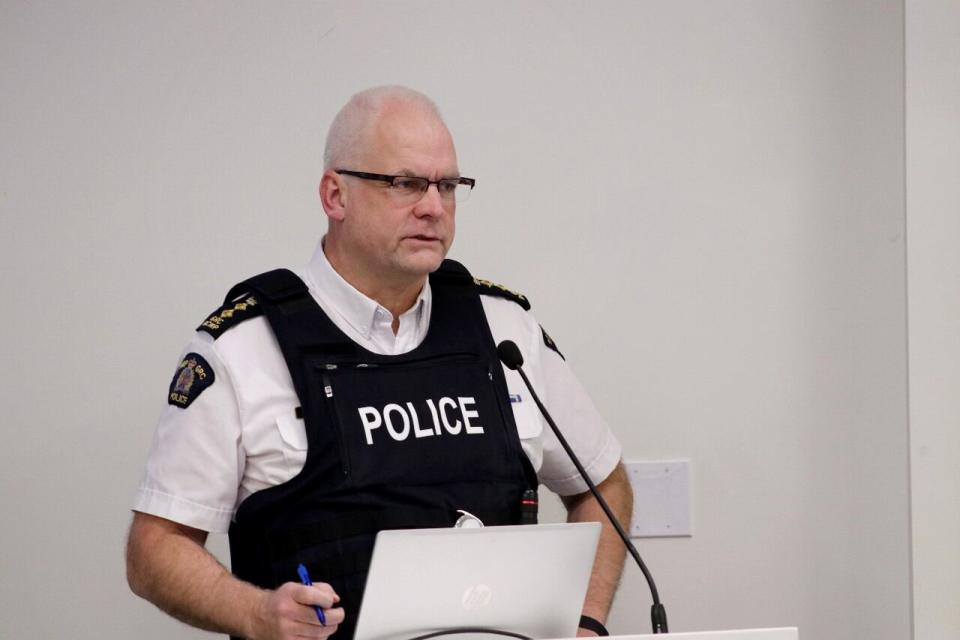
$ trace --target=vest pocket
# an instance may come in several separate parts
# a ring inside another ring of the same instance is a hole
[[[341,422],[334,392],[333,382],[329,373],[337,369],[337,365],[325,365],[325,372],[321,375],[322,387],[322,392],[330,421],[330,423],[335,429],[340,451],[341,471],[344,476],[350,476],[350,461],[349,452],[344,433],[344,426]]]

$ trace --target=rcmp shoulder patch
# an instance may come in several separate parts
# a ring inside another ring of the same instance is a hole
[[[543,341],[546,346],[556,352],[561,358],[565,360],[565,358],[561,352],[553,339],[549,336],[545,330],[542,325],[540,327],[541,329]]]
[[[501,285],[488,280],[474,278],[473,282],[478,289],[480,294],[505,298],[514,302],[521,306],[524,310],[529,311],[531,307],[529,300],[524,295],[507,288]]]
[[[168,395],[168,404],[186,409],[203,391],[214,383],[215,379],[214,371],[207,361],[199,354],[191,352],[184,356],[175,373],[170,385]]]
[[[245,295],[239,299],[225,304],[211,314],[196,330],[208,333],[216,339],[227,330],[246,320],[260,315],[264,312],[256,299],[253,295]]]

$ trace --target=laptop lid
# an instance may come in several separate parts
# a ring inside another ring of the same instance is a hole
[[[600,523],[557,524],[381,531],[377,537],[356,628],[354,640],[406,640],[435,631],[469,627],[493,628],[536,638],[575,637],[600,533]],[[457,635],[454,640],[491,639],[491,634]]]

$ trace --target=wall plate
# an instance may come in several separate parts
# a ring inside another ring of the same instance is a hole
[[[671,537],[692,535],[690,507],[690,461],[686,459],[677,460],[630,462],[624,464],[633,489],[634,499],[633,517],[630,530],[631,537]]]

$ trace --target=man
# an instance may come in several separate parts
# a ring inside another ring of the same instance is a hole
[[[492,284],[473,280],[462,267],[444,260],[454,238],[456,199],[472,190],[473,181],[460,175],[452,138],[431,100],[403,87],[379,87],[359,93],[339,112],[328,134],[319,196],[330,226],[309,265],[297,275],[282,270],[256,277],[233,288],[227,302],[201,325],[177,368],[135,505],[128,545],[128,579],[133,591],[179,619],[198,627],[251,639],[351,637],[373,539],[377,529],[452,525],[459,508],[478,515],[488,525],[517,522],[521,498],[539,480],[561,495],[571,521],[603,521],[603,513],[541,419],[517,375],[498,364],[494,345],[505,338],[517,342],[527,362],[526,369],[592,476],[624,523],[630,520],[631,490],[619,462],[621,447],[600,418],[553,343],[529,313],[525,298]],[[582,635],[591,635],[606,618],[625,555],[610,526],[605,524],[584,608]],[[229,531],[233,575],[203,549],[209,531]],[[310,587],[298,583],[295,566],[304,563],[318,582]],[[314,606],[325,611],[326,625],[320,624]]]

